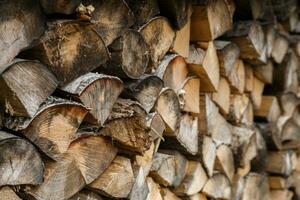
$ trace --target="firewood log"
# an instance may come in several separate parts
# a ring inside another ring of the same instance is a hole
[[[124,0],[115,0],[105,1],[91,0],[91,5],[96,9],[92,12],[91,16],[91,20],[95,25],[95,29],[100,36],[103,40],[106,46],[110,45],[114,40],[126,32],[129,27],[134,24],[134,17],[132,12]]]
[[[232,122],[239,123],[241,120],[242,116],[246,110],[250,102],[249,97],[245,94],[241,95],[237,94],[232,94],[230,98],[230,106],[229,113],[227,116],[227,120],[231,121]]]
[[[245,76],[244,92],[249,93],[251,93],[253,91],[254,81],[254,71],[251,65],[247,64],[244,64]]]
[[[182,111],[187,112],[198,114],[200,111],[200,104],[199,106],[200,100],[200,80],[198,77],[194,76],[189,76],[191,77],[187,77],[183,83],[180,90],[177,91],[177,92],[181,106]]]
[[[189,11],[191,4],[192,3],[188,0],[158,0],[158,4],[160,9],[160,14],[163,16],[167,17],[170,21],[172,23],[173,27],[179,30],[188,22],[189,15]]]
[[[37,111],[42,102],[46,100],[56,88],[58,84],[57,80],[53,74],[43,65],[39,62],[26,60],[17,59],[7,65],[2,67],[0,71],[1,72],[0,83],[0,90],[2,91],[0,97],[0,101],[2,109],[7,113],[13,116],[33,117]]]
[[[198,45],[190,45],[190,49],[189,56],[187,60],[188,66],[190,71],[191,71],[195,74],[200,77],[200,90],[203,92],[214,92],[217,90],[219,83],[220,76],[219,73],[219,64],[216,50],[214,46],[213,42],[210,42],[206,44],[206,50],[205,50],[201,48],[200,49]]]
[[[271,55],[275,62],[277,63],[281,63],[283,60],[288,50],[288,44],[289,46],[287,39],[283,36],[279,34],[277,34],[275,38]]]
[[[148,177],[147,178],[147,183],[149,190],[149,192],[147,196],[146,200],[153,200],[151,199],[159,200],[163,200],[163,198],[160,192],[160,186],[156,183],[154,182],[152,178]]]
[[[67,200],[102,200],[103,198],[101,197],[96,193],[89,190],[84,189],[84,190],[81,191],[76,194],[69,199]]]
[[[270,61],[268,61],[267,64],[258,66],[254,66],[254,73],[256,77],[262,81],[267,84],[272,84],[273,80],[273,71],[274,67],[272,62]]]
[[[273,173],[276,174],[285,175],[287,176],[291,174],[292,170],[292,162],[291,158],[292,156],[292,152],[290,151],[269,151],[268,154],[267,158],[268,160],[266,168],[267,172]]]
[[[272,199],[274,198],[270,198],[268,181],[266,176],[262,174],[252,173],[251,173],[246,177],[245,184],[245,185],[243,189],[242,200],[252,200],[250,199],[266,200]]]
[[[300,102],[299,98],[293,93],[292,92],[289,92],[281,94],[278,98],[280,106],[280,107],[282,110],[282,115],[289,117],[291,117],[294,112],[294,111],[299,104]]]
[[[259,128],[254,127],[255,134],[256,138],[256,148],[257,154],[253,160],[251,160],[251,171],[254,172],[260,173],[264,173],[266,169],[266,163],[269,161],[265,158],[267,157],[267,152],[268,150],[266,142]]]
[[[110,52],[110,59],[104,65],[102,69],[100,66],[100,70],[107,74],[111,74],[123,78],[139,79],[145,72],[149,61],[149,51],[147,43],[143,37],[140,32],[133,30],[128,30],[115,40],[113,42],[108,48]]]
[[[0,171],[1,175],[0,180],[0,186],[7,185],[20,185],[25,184],[36,185],[41,184],[43,180],[44,168],[43,163],[39,154],[36,148],[29,142],[24,139],[3,131],[0,131],[0,151],[1,149],[0,158]],[[3,192],[9,192],[9,190],[5,190],[4,188],[0,190],[0,194]]]
[[[163,199],[164,200],[180,200],[180,198],[178,197],[172,192],[168,189],[166,188],[161,188],[160,191],[161,195]]]
[[[181,117],[180,104],[178,98],[176,94],[172,89],[168,88],[164,88],[160,93],[158,97],[156,102],[155,109],[156,110],[158,114],[160,114],[166,125],[166,132],[169,133],[174,133],[175,130],[179,128]]]
[[[68,84],[60,88],[67,97],[71,97],[76,100],[80,102],[87,107],[91,109],[86,119],[89,123],[103,125],[106,120],[109,116],[112,109],[114,103],[117,99],[122,90],[123,86],[122,85],[122,81],[117,77],[100,74],[94,73],[88,73],[81,76],[74,80]]]
[[[264,31],[266,39],[267,53],[267,57],[270,58],[271,58],[273,49],[275,43],[276,35],[276,31],[275,26],[271,24],[272,25],[263,26]]]
[[[5,187],[1,187],[0,190],[0,195],[1,197],[5,197],[8,200],[21,200],[21,198],[8,186],[3,186]]]
[[[260,108],[262,101],[262,96],[264,89],[265,84],[257,78],[254,75],[253,82],[253,89],[251,93],[250,94],[250,95],[254,109],[256,109]]]
[[[230,147],[226,145],[221,145],[217,148],[216,152],[216,156],[215,169],[216,169],[225,173],[230,182],[232,181],[235,173],[235,168],[233,155],[232,151]]]
[[[258,60],[261,55],[263,52],[265,44],[265,39],[263,30],[259,23],[251,21],[242,21],[234,24],[233,29],[227,33],[226,32],[226,37],[230,37],[231,41],[235,42],[239,47],[240,49],[240,54],[241,58],[251,62],[251,60]],[[263,59],[262,62],[264,62]]]
[[[207,176],[203,168],[202,167],[200,162],[193,161],[189,161],[188,164],[188,166],[185,177],[179,186],[175,187],[174,191],[175,193],[176,194],[180,196],[191,195],[198,193],[203,187],[207,180]]]
[[[192,200],[207,200],[207,197],[202,193],[197,193],[197,194],[189,196],[187,199]]]
[[[0,52],[1,56],[0,61],[0,67],[10,62],[23,50],[31,45],[33,41],[39,38],[43,33],[45,28],[44,24],[45,22],[45,18],[43,15],[39,5],[36,1],[32,0],[27,0],[17,1],[14,0],[10,1],[4,1],[1,3],[0,10],[2,17],[0,21]]]
[[[277,150],[282,148],[281,138],[281,134],[276,128],[276,124],[273,122],[269,122],[271,123],[256,123],[256,124],[265,140],[267,145],[268,149],[274,150],[277,149]]]
[[[98,192],[99,193],[109,197],[118,198],[126,198],[129,194],[131,190],[134,183],[134,177],[130,160],[127,158],[121,156],[117,156],[113,161],[109,167],[94,181],[90,184],[89,183],[88,188]]]
[[[210,41],[215,39],[220,36],[227,31],[232,28],[232,17],[230,12],[224,0],[219,0],[215,1],[202,1],[194,3],[192,16],[191,21],[191,41]]]
[[[41,151],[51,158],[55,160],[59,159],[67,150],[72,140],[76,139],[76,132],[87,113],[88,109],[81,104],[75,102],[57,98],[50,97],[43,104],[35,115],[31,119],[17,118],[7,118],[6,127],[17,131],[21,131],[23,135],[33,142],[34,144],[38,146]]]
[[[229,113],[230,103],[230,92],[231,92],[229,83],[228,82],[225,78],[221,78],[219,82],[219,86],[218,87],[217,92],[212,94],[212,99],[220,109],[220,112],[226,115]]]
[[[144,25],[139,29],[140,32],[143,36],[145,40],[149,47],[150,53],[150,59],[149,66],[150,66],[148,71],[152,72],[157,68],[158,64],[163,58],[169,49],[172,45],[174,41],[175,35],[175,33],[167,19],[163,17],[155,17],[150,20]]]
[[[240,120],[241,124],[243,124],[248,127],[249,127],[253,126],[254,122],[254,113],[253,109],[254,111],[253,104],[250,102],[249,102],[246,108],[246,109],[242,115],[242,116]]]
[[[287,189],[285,190],[271,190],[270,193],[270,199],[275,200],[279,200],[283,199],[288,200],[292,200],[293,196],[293,192]]]
[[[276,176],[269,176],[268,179],[268,181],[270,189],[275,189],[273,190],[280,189],[286,189],[290,187],[292,183],[292,179],[291,181],[290,177],[284,178],[286,177]]]
[[[183,113],[180,122],[179,127],[176,131],[171,133],[165,132],[164,134],[166,141],[165,141],[161,144],[163,148],[175,149],[183,152],[184,153],[192,154],[193,155],[197,154],[198,150],[198,118],[191,115],[187,113]]]
[[[146,123],[146,112],[142,108],[137,102],[126,99],[118,99],[114,105],[109,119],[102,129],[100,130],[99,134],[102,135],[111,137],[116,144],[127,153],[131,152],[137,154],[141,154],[150,148],[152,141],[151,135],[149,135],[149,128]]]
[[[226,176],[224,174],[220,173],[216,173],[210,178],[209,178],[202,191],[203,191],[203,193],[210,197],[217,199],[231,199],[231,198],[232,193],[230,183]]]
[[[220,71],[221,75],[226,77],[229,78],[230,78],[229,73],[230,75],[231,70],[238,59],[240,55],[240,50],[238,46],[235,43],[227,41],[217,40],[214,42],[216,48],[220,66]]]
[[[188,73],[188,70],[187,65],[184,58],[181,56],[174,54],[170,54],[165,56],[157,68],[155,74],[164,81],[164,86],[172,89],[176,92],[183,87],[182,86],[182,85],[186,78]]]
[[[211,177],[213,174],[215,161],[216,159],[216,146],[214,142],[210,137],[204,136],[202,139],[201,144],[202,145],[198,147],[200,152],[200,158],[206,171],[208,176]],[[199,140],[198,142],[200,142]]]
[[[163,134],[165,130],[165,124],[162,118],[158,113],[154,112],[155,113],[150,113],[147,117],[147,126],[150,127],[151,131],[150,129],[149,133],[153,139],[153,140],[157,139],[161,139],[163,138]]]
[[[295,123],[293,119],[288,119],[284,124],[281,131],[281,135],[282,149],[292,149],[297,148],[299,147],[300,137],[299,130],[300,132],[300,127]]]
[[[61,20],[49,23],[48,24],[48,29],[33,48],[23,53],[22,57],[36,59],[47,65],[54,73],[60,82],[61,86],[86,73],[96,68],[107,61],[108,57],[108,52],[102,39],[95,30],[94,24],[75,21],[65,21]]]
[[[236,93],[241,94],[244,92],[245,88],[246,81],[245,66],[243,61],[241,60],[237,60],[234,65],[232,69],[227,78],[230,84],[232,93]]]
[[[52,14],[56,13],[67,14],[71,14],[75,12],[76,8],[80,5],[81,1],[79,0],[71,0],[66,2],[64,1],[58,0],[50,1],[44,0],[40,0],[40,3],[43,9],[46,14]]]

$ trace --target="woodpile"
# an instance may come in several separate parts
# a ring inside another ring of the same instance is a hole
[[[300,200],[300,7],[295,0],[76,0],[64,1],[58,0],[1,0],[0,8],[0,200],[91,200],[114,199],[147,200],[212,200],[216,199],[235,200]]]

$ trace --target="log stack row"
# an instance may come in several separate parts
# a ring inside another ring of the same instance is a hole
[[[3,0],[0,5],[0,128],[0,199],[19,200],[91,200],[114,199],[147,200],[204,200],[215,199],[238,200],[300,200],[300,33],[299,6],[296,0],[175,0],[72,0],[68,1],[52,0]]]

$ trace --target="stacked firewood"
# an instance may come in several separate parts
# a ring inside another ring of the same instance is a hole
[[[300,63],[300,7],[295,0],[101,0],[51,0],[2,0],[0,4],[0,190],[0,200],[99,200],[104,199],[167,200],[188,199],[195,200],[218,199],[235,200],[283,200],[300,199]]]

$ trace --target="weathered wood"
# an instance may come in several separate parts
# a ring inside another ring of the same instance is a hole
[[[24,139],[3,131],[0,131],[0,171],[1,175],[0,180],[0,186],[7,185],[20,185],[24,184],[37,185],[43,182],[44,167],[40,156],[36,148],[29,142]],[[0,195],[1,197],[4,191],[8,192],[10,191],[3,188],[0,191]]]
[[[300,134],[299,136],[300,127],[296,124],[294,120],[290,119],[283,124],[281,131],[281,135],[282,149],[295,149],[299,147],[299,140]]]
[[[60,158],[67,150],[70,144],[76,137],[76,132],[87,113],[88,109],[81,104],[71,101],[50,97],[40,108],[36,114],[31,119],[15,118],[7,118],[6,127],[17,131],[21,131],[24,135],[26,137],[39,147],[39,149],[52,159],[56,160]]]
[[[248,96],[245,94],[242,95],[236,94],[232,95],[231,94],[230,101],[230,109],[229,113],[227,117],[227,120],[237,123],[239,123],[240,122],[242,117],[246,110],[249,103],[251,103]]]
[[[232,151],[230,147],[226,145],[221,145],[217,148],[216,153],[216,162],[215,167],[216,169],[224,172],[229,180],[232,181],[235,173],[235,168],[233,155]]]
[[[160,191],[161,195],[164,200],[180,200],[180,198],[178,197],[172,192],[168,189],[166,188],[161,188]]]
[[[254,75],[253,84],[253,89],[251,93],[250,94],[250,95],[254,108],[257,109],[261,106],[263,90],[264,90],[264,86],[265,84],[257,78]]]
[[[226,77],[229,78],[230,78],[229,73],[230,75],[231,70],[238,59],[240,55],[240,51],[238,46],[235,43],[227,41],[216,40],[214,43],[216,48],[220,66],[220,71],[221,75]]]
[[[154,179],[148,177],[147,179],[147,183],[149,190],[149,192],[147,196],[146,200],[153,200],[151,199],[159,200],[163,200],[163,198],[160,192],[160,186],[156,183],[152,180]]]
[[[0,52],[1,56],[0,61],[0,67],[10,62],[23,50],[31,45],[33,41],[37,39],[42,35],[45,28],[44,24],[45,22],[45,18],[43,15],[39,5],[36,1],[32,0],[21,0],[23,1],[14,0],[12,1],[4,0],[1,2],[0,11],[2,16],[0,22]]]
[[[0,90],[3,91],[0,95],[0,103],[3,110],[7,113],[13,116],[33,117],[37,111],[42,102],[46,100],[56,88],[58,84],[57,80],[53,74],[43,65],[39,62],[27,60],[16,59],[11,63],[5,66],[2,66],[0,70],[1,77],[0,78]]]
[[[253,90],[254,82],[254,71],[251,65],[245,64],[244,63],[245,75],[245,83],[244,87],[245,85],[244,91],[246,92],[250,92],[250,94]]]
[[[225,78],[221,78],[219,82],[219,86],[218,87],[217,92],[212,94],[212,100],[219,106],[220,110],[220,112],[226,115],[229,113],[230,103],[230,92],[231,92],[229,83],[228,82]]]
[[[159,95],[155,106],[155,110],[156,110],[158,114],[160,114],[166,125],[166,132],[171,133],[172,133],[179,127],[181,115],[180,108],[180,104],[178,98],[176,94],[173,90],[169,88],[166,88],[161,91]]]
[[[254,113],[253,109],[254,110],[253,106],[251,102],[249,102],[246,109],[242,115],[241,119],[240,120],[241,123],[246,125],[247,127],[251,127],[254,123]]]
[[[270,199],[275,200],[285,199],[288,200],[292,200],[293,196],[293,192],[289,190],[285,189],[287,190],[271,190],[270,193]]]
[[[155,74],[164,81],[164,86],[172,89],[176,92],[180,89],[182,88],[182,84],[183,84],[188,74],[188,70],[187,65],[184,58],[181,56],[174,54],[170,54],[165,56],[157,68]]]
[[[267,152],[268,150],[266,142],[264,137],[260,130],[259,128],[254,127],[255,134],[256,138],[256,148],[257,154],[255,157],[251,162],[251,171],[260,173],[264,173],[266,168],[266,163],[268,162],[266,158],[267,156]]]
[[[189,76],[191,77],[187,77],[183,83],[181,89],[177,92],[181,106],[182,111],[187,112],[198,114],[200,111],[200,104],[199,106],[200,100],[200,80],[198,77],[194,76]]]
[[[291,161],[292,152],[290,151],[277,151],[279,152],[274,151],[270,151],[269,150],[267,160],[268,158],[267,166],[266,170],[271,173],[283,175],[285,175],[287,176],[291,174],[292,170],[292,159]]]
[[[199,144],[199,152],[201,149],[201,160],[205,169],[206,169],[207,174],[210,178],[213,174],[216,157],[216,146],[214,142],[210,137],[204,136],[201,142],[201,146],[201,148]],[[200,141],[198,141],[199,142],[200,144]]]
[[[75,21],[64,21],[62,20],[48,23],[48,29],[33,48],[25,52],[20,56],[27,58],[33,58],[39,60],[50,68],[59,80],[61,86],[67,83],[83,74],[95,69],[100,65],[105,63],[108,58],[108,52],[102,39],[95,30],[94,24]]]
[[[204,170],[199,162],[192,161],[188,161],[188,166],[185,177],[179,186],[177,186],[174,190],[175,193],[180,196],[191,195],[198,193],[203,187],[207,180],[207,176]]]
[[[199,4],[193,6],[193,13],[191,19],[191,41],[211,41],[215,39],[220,36],[227,31],[232,28],[232,17],[230,12],[227,6],[223,0],[218,0],[214,1],[200,1]]]
[[[286,178],[279,176],[270,176],[268,178],[268,182],[271,190],[272,189],[286,189],[290,187],[292,183],[291,184],[291,180],[288,176],[288,178]]]
[[[160,12],[157,1],[155,0],[143,0],[139,1],[133,0],[125,0],[132,11],[134,15],[134,20],[135,22],[133,26],[135,27],[133,28],[139,28],[152,18],[159,14]]]
[[[100,36],[103,40],[105,45],[107,46],[113,42],[117,38],[126,32],[129,27],[134,24],[134,17],[132,12],[124,0],[112,0],[108,1],[100,0],[102,1],[94,0],[90,0],[91,3],[95,9],[91,16],[91,20],[95,25],[95,29]]]
[[[0,190],[0,195],[1,197],[5,197],[8,200],[20,200],[22,199],[18,196],[17,195],[9,186],[3,186],[5,187],[1,187]]]
[[[245,86],[245,81],[246,77],[245,72],[245,66],[243,60],[240,60],[240,59],[236,61],[231,71],[228,76],[228,80],[230,84],[232,93],[237,93],[241,94],[244,92]]]
[[[149,47],[150,53],[150,61],[149,65],[150,67],[149,71],[152,72],[156,69],[158,64],[163,58],[169,49],[172,45],[174,41],[175,35],[175,33],[167,19],[163,17],[155,17],[150,20],[143,26],[139,29],[140,32],[143,36],[145,40]]]
[[[285,116],[289,117],[293,114],[295,109],[299,104],[300,102],[298,98],[295,94],[291,92],[287,92],[282,94],[278,97],[279,103],[282,110],[282,114]]]
[[[99,193],[109,197],[118,198],[124,198],[128,197],[134,182],[134,177],[130,161],[128,158],[117,156],[112,162],[110,166],[94,181],[90,184],[89,183],[88,188],[98,192]]]
[[[210,178],[209,178],[202,191],[208,196],[217,199],[231,199],[231,192],[232,194],[230,183],[226,176],[224,174],[220,173],[216,173]]]
[[[148,114],[146,121],[147,119],[147,126],[150,127],[149,135],[151,135],[152,139],[155,140],[161,140],[163,137],[163,133],[165,130],[165,124],[162,118],[158,113],[157,114],[156,112]]]
[[[40,0],[40,3],[43,9],[46,14],[53,14],[57,13],[64,14],[71,14],[75,12],[76,8],[80,5],[81,1],[79,0],[72,0],[66,1],[58,0],[50,1],[44,0]]]
[[[189,56],[187,60],[189,70],[196,74],[196,75],[200,77],[200,90],[203,92],[213,92],[217,90],[219,83],[220,76],[219,71],[219,64],[216,50],[214,46],[213,42],[208,42],[207,46],[206,51],[198,46],[196,45],[190,45],[190,49]]]
[[[189,196],[189,198],[187,199],[192,200],[207,200],[206,196],[204,194],[200,193],[197,194]]]
[[[91,109],[86,119],[89,123],[103,125],[106,120],[109,116],[112,109],[113,105],[117,99],[123,88],[122,82],[119,78],[111,76],[101,74],[93,73],[88,73],[81,76],[74,80],[68,84],[60,88],[64,92],[67,97],[70,97],[80,102],[87,107]]]
[[[174,28],[178,29],[179,31],[188,21],[189,15],[189,11],[191,4],[192,3],[188,0],[158,0],[158,4],[160,9],[160,14],[168,18],[172,24]]]
[[[262,102],[259,108],[255,109],[255,117],[265,119],[263,120],[267,120],[270,122],[276,122],[279,117],[281,114],[281,112],[277,98],[274,96],[262,96]]]
[[[288,50],[288,42],[287,40],[283,35],[277,34],[275,38],[273,46],[271,55],[272,57],[276,63],[281,63],[283,60]]]
[[[83,189],[85,190],[83,190],[79,192],[69,199],[67,200],[101,200],[104,199],[97,194],[96,193],[89,190]]]
[[[152,139],[148,132],[149,128],[146,123],[146,112],[142,108],[137,102],[126,99],[118,99],[114,105],[109,119],[105,125],[100,131],[100,135],[108,136],[112,138],[114,143],[116,143],[121,148],[126,151],[134,153],[141,154],[150,148],[151,142],[152,144]]]
[[[254,73],[256,77],[262,81],[267,84],[272,84],[273,80],[273,71],[274,67],[272,62],[270,61],[268,61],[267,64],[258,66],[254,66]]]
[[[256,123],[256,124],[265,140],[267,145],[268,149],[272,150],[273,149],[277,149],[277,150],[282,148],[281,139],[281,134],[277,129],[276,124],[273,122],[269,122],[271,123]]]
[[[247,200],[256,199],[265,200],[274,199],[269,197],[269,187],[267,178],[265,175],[254,173],[250,173],[246,178],[244,187],[243,189],[242,200]]]
[[[115,40],[113,42],[108,48],[110,52],[110,58],[103,67],[103,71],[107,74],[115,75],[122,78],[126,78],[137,79],[141,77],[145,72],[148,65],[149,59],[149,51],[148,46],[145,40],[142,35],[138,31],[132,30],[128,30]],[[102,71],[102,68],[99,69]]]

